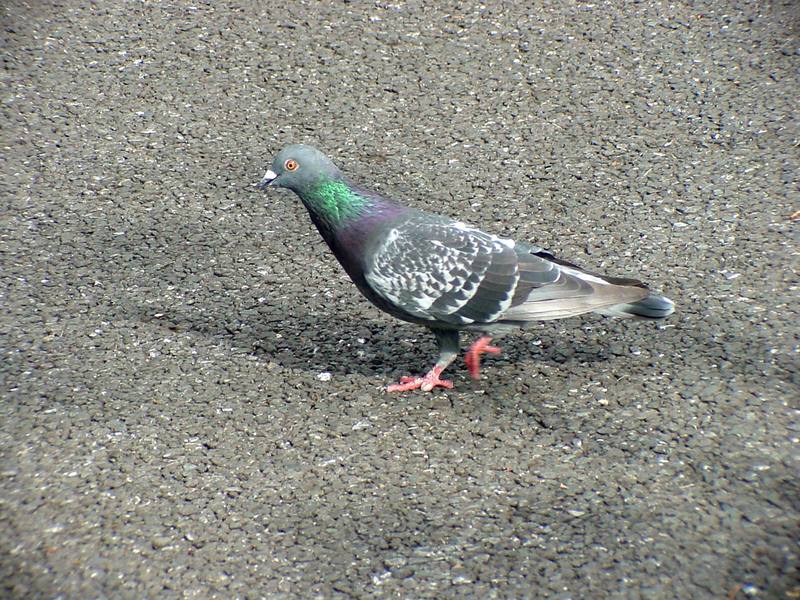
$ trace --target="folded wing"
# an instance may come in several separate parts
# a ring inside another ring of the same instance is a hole
[[[542,249],[505,240],[459,223],[447,220],[431,220],[429,215],[420,215],[405,220],[389,230],[368,261],[365,278],[374,291],[401,311],[417,319],[458,327],[503,322],[518,323],[567,317],[601,309],[623,303],[632,303],[647,297],[648,289],[638,281],[605,277],[585,271],[574,265],[561,261]]]

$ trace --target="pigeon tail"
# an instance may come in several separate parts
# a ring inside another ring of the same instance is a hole
[[[670,299],[658,294],[652,293],[645,298],[636,302],[619,304],[595,311],[601,314],[618,317],[656,320],[666,318],[674,312],[674,304]]]

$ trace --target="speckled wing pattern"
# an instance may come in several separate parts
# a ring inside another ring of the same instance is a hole
[[[365,278],[376,293],[400,310],[418,319],[460,327],[492,323],[502,320],[511,322],[558,318],[645,296],[647,291],[608,295],[606,288],[624,289],[566,263],[560,263],[541,249],[503,239],[453,221],[431,219],[430,215],[416,215],[390,228],[367,262]]]

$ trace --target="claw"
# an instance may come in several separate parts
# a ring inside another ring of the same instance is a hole
[[[471,345],[465,356],[465,362],[472,378],[477,380],[480,376],[480,355],[486,353],[497,354],[501,353],[501,349],[495,346],[489,345],[492,339],[490,336],[482,336]]]
[[[453,388],[453,382],[449,380],[444,380],[439,377],[443,369],[439,367],[435,367],[423,377],[403,376],[398,384],[392,384],[387,387],[387,392],[401,392],[419,389],[426,392],[438,387],[449,389]]]

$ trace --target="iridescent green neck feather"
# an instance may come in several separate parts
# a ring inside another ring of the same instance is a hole
[[[363,196],[353,191],[343,180],[322,180],[300,195],[310,210],[314,211],[318,216],[334,225],[338,226],[349,220],[360,216],[369,205],[369,200]]]

